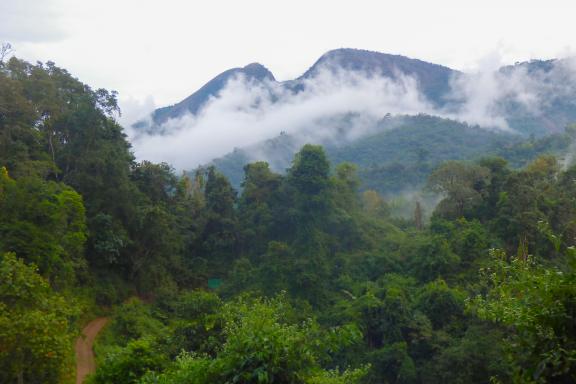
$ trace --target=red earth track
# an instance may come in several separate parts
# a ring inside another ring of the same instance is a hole
[[[109,320],[107,317],[101,317],[93,320],[85,326],[80,337],[77,340],[75,346],[76,362],[77,366],[76,375],[76,384],[82,384],[86,376],[94,372],[96,367],[93,350],[93,344],[96,337]]]

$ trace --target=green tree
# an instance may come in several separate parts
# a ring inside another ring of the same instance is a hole
[[[76,335],[71,320],[78,316],[78,307],[69,299],[54,293],[46,280],[39,275],[34,265],[27,265],[12,253],[5,253],[0,260],[0,381],[8,383],[16,381],[20,383],[61,383],[65,378],[70,376],[70,368],[73,362],[72,353],[73,341]]]
[[[36,177],[24,177],[17,180],[11,179],[5,168],[0,168],[0,252],[16,252],[28,262],[35,263],[39,268],[41,274],[49,279],[54,287],[64,288],[73,285],[78,274],[86,272],[86,264],[84,256],[84,246],[87,236],[84,205],[81,196],[69,187],[61,183],[46,182]]]
[[[360,185],[360,181],[357,174],[357,166],[350,163],[340,163],[335,170],[335,175],[332,182],[335,193],[335,206],[349,212],[354,212],[359,208],[358,199],[358,190]]]
[[[136,164],[132,167],[130,175],[131,179],[141,192],[154,204],[167,204],[174,200],[177,196],[178,184],[177,178],[174,174],[172,169],[167,163],[155,164],[145,160],[140,163]]]
[[[526,245],[535,255],[544,256],[551,258],[554,254],[554,248],[546,239],[546,235],[542,233],[539,222],[549,222],[553,231],[560,233],[564,230],[560,226],[560,218],[564,216],[561,220],[566,224],[566,217],[560,211],[565,211],[569,216],[573,209],[568,203],[560,208],[559,203],[563,199],[556,186],[559,173],[559,168],[555,158],[548,156],[542,156],[533,161],[523,170],[510,174],[507,178],[499,197],[494,217],[491,224],[493,229],[505,243],[507,252],[511,253],[518,247],[518,243]]]
[[[207,172],[206,182],[204,190],[205,201],[204,214],[206,215],[205,224],[201,231],[201,234],[195,247],[195,253],[201,255],[209,260],[212,270],[218,275],[225,275],[231,262],[238,256],[238,221],[235,206],[237,198],[236,193],[226,178],[213,167],[210,167]]]
[[[436,351],[433,355],[420,362],[419,371],[423,383],[428,384],[456,383],[461,384],[483,384],[491,382],[510,382],[510,372],[503,346],[503,340],[506,336],[504,331],[488,323],[466,322],[467,328],[462,336],[449,337],[445,334],[440,333],[435,338],[438,344],[434,346]]]
[[[390,214],[390,207],[378,192],[374,190],[367,190],[362,193],[361,198],[362,207],[364,212],[368,215],[379,218],[387,218]]]
[[[295,156],[292,165],[288,172],[288,182],[290,186],[294,188],[295,196],[295,201],[298,217],[298,226],[304,232],[308,232],[312,227],[319,227],[329,212],[331,200],[329,196],[330,184],[330,180],[329,176],[330,166],[322,147],[306,144]]]
[[[358,336],[357,330],[353,327],[343,327],[323,332],[315,321],[309,320],[299,323],[290,320],[291,309],[283,298],[269,300],[257,300],[253,302],[236,301],[224,307],[226,323],[224,329],[226,340],[215,357],[190,354],[183,354],[174,366],[161,375],[151,374],[143,382],[175,383],[235,383],[321,383],[356,383],[363,375],[363,370],[339,372],[326,370],[322,367],[331,352],[355,342]]]
[[[482,202],[484,192],[486,187],[489,182],[489,173],[488,169],[475,165],[468,165],[461,162],[452,161],[448,161],[434,171],[430,176],[428,180],[428,186],[432,191],[446,195],[437,208],[438,212],[449,217],[461,217]]]
[[[140,382],[141,377],[148,372],[162,369],[167,363],[166,358],[149,339],[137,339],[129,342],[126,347],[117,347],[108,353],[102,364],[93,376],[89,378],[88,382],[92,384],[131,384]]]
[[[449,241],[444,236],[423,234],[414,236],[411,242],[404,245],[400,251],[408,258],[406,263],[409,271],[422,282],[426,282],[431,281],[439,277],[445,277],[458,270],[460,262],[459,256],[452,251]]]
[[[439,279],[424,286],[418,295],[416,307],[426,315],[431,322],[434,328],[440,328],[447,325],[452,322],[460,320],[464,314],[464,294],[457,290],[449,287],[444,280]]]
[[[469,306],[480,318],[490,320],[509,328],[507,346],[511,364],[514,369],[514,382],[522,383],[570,382],[576,380],[576,329],[574,325],[574,316],[576,309],[576,251],[572,248],[567,251],[568,266],[564,271],[554,268],[548,268],[535,264],[532,258],[513,258],[509,260],[502,250],[492,250],[493,262],[489,269],[484,270],[484,280],[487,285],[488,290],[486,295],[473,297],[469,302]]]
[[[258,162],[244,166],[245,178],[242,185],[243,189],[238,205],[242,244],[242,251],[250,256],[260,256],[266,251],[267,243],[271,237],[271,233],[274,221],[274,206],[278,204],[278,195],[282,178],[278,175],[271,172],[267,163],[263,162]]]

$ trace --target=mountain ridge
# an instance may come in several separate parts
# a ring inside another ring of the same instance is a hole
[[[209,99],[218,95],[230,79],[240,75],[249,80],[262,81],[266,80],[271,81],[276,81],[273,74],[264,65],[254,62],[242,67],[232,68],[221,73],[213,78],[196,91],[181,101],[173,105],[159,108],[153,111],[150,117],[152,123],[149,127],[144,119],[132,125],[134,128],[144,130],[149,133],[153,133],[154,129],[164,123],[171,118],[177,118],[187,113],[196,114]]]
[[[270,103],[276,103],[283,100],[284,95],[294,95],[306,90],[313,80],[324,71],[335,73],[339,71],[358,72],[366,75],[386,78],[403,83],[403,78],[407,77],[416,81],[417,90],[438,116],[457,116],[467,104],[469,95],[463,94],[458,84],[475,81],[472,98],[482,92],[486,82],[474,78],[477,74],[461,72],[448,67],[405,56],[352,48],[338,48],[324,53],[300,76],[291,80],[277,81],[272,72],[260,63],[252,63],[243,67],[233,68],[218,74],[199,89],[176,104],[156,109],[147,119],[143,119],[132,125],[136,137],[143,135],[163,135],[171,133],[172,128],[163,125],[169,120],[181,118],[187,115],[197,115],[209,101],[217,97],[226,86],[230,80],[242,76],[251,84],[271,90]],[[481,104],[487,101],[480,99],[480,110],[473,110],[471,116],[476,113],[499,115],[501,123],[526,136],[533,134],[539,136],[561,132],[566,125],[576,121],[576,81],[576,65],[568,59],[551,59],[547,60],[533,60],[507,65],[486,74],[498,83],[492,91],[497,97],[488,104]],[[530,97],[536,97],[541,105],[530,105]],[[464,87],[464,93],[472,89]],[[524,76],[519,82],[517,76]],[[418,112],[431,113],[424,110]],[[488,124],[487,128],[494,128]]]
[[[263,65],[259,63],[252,63],[242,67],[229,69],[217,75],[196,91],[181,101],[173,105],[159,108],[152,112],[149,122],[142,120],[133,125],[135,129],[151,134],[164,134],[159,127],[169,119],[181,117],[186,113],[197,114],[210,98],[217,96],[229,80],[239,75],[244,75],[248,80],[252,80],[257,83],[267,81],[278,84],[293,92],[301,92],[305,87],[304,82],[314,77],[324,68],[333,71],[340,69],[366,73],[382,76],[396,80],[401,75],[411,76],[417,79],[423,93],[436,105],[442,105],[442,96],[449,88],[450,77],[461,72],[440,65],[400,55],[395,55],[373,51],[350,48],[339,48],[325,52],[308,70],[295,79],[278,82],[272,73]]]

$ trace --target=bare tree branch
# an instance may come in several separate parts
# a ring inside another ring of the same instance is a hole
[[[5,58],[7,58],[10,54],[14,52],[14,50],[11,44],[7,42],[6,43],[2,43],[2,44],[0,47],[0,63],[3,63]]]

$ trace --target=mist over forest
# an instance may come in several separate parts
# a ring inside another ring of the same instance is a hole
[[[143,49],[155,47],[153,36],[133,30],[134,46],[110,44],[111,55],[78,67],[72,59],[70,68],[49,59],[75,47],[79,61],[91,36],[86,28],[79,42],[65,31],[99,10],[96,6],[68,15],[59,0],[48,1],[44,14],[63,14],[56,29],[49,18],[30,18],[37,25],[21,26],[29,9],[39,6],[27,0],[16,6],[0,5],[0,39],[15,39],[0,44],[0,383],[175,384],[319,384],[576,383],[576,60],[571,55],[505,63],[491,57],[468,71],[412,57],[353,48],[327,50],[301,74],[280,81],[265,65],[253,62],[204,79],[173,105],[156,105],[154,95],[135,97],[98,86],[126,75],[123,49],[135,56]],[[156,84],[158,73],[172,80],[164,65],[178,60],[163,52],[157,58],[158,71],[139,78],[139,87]],[[182,63],[181,84],[205,61],[220,60],[214,44],[213,54]],[[124,2],[105,19],[112,30],[125,10]],[[146,26],[162,36],[163,12]],[[176,57],[194,44],[187,42],[171,52]],[[217,31],[205,29],[206,39],[218,42]],[[142,2],[139,11],[143,18],[153,11]],[[28,59],[34,46],[43,61]],[[232,18],[220,27],[232,32]],[[197,35],[185,36],[201,48]],[[171,22],[182,19],[176,8]],[[240,58],[232,48],[224,54]]]

